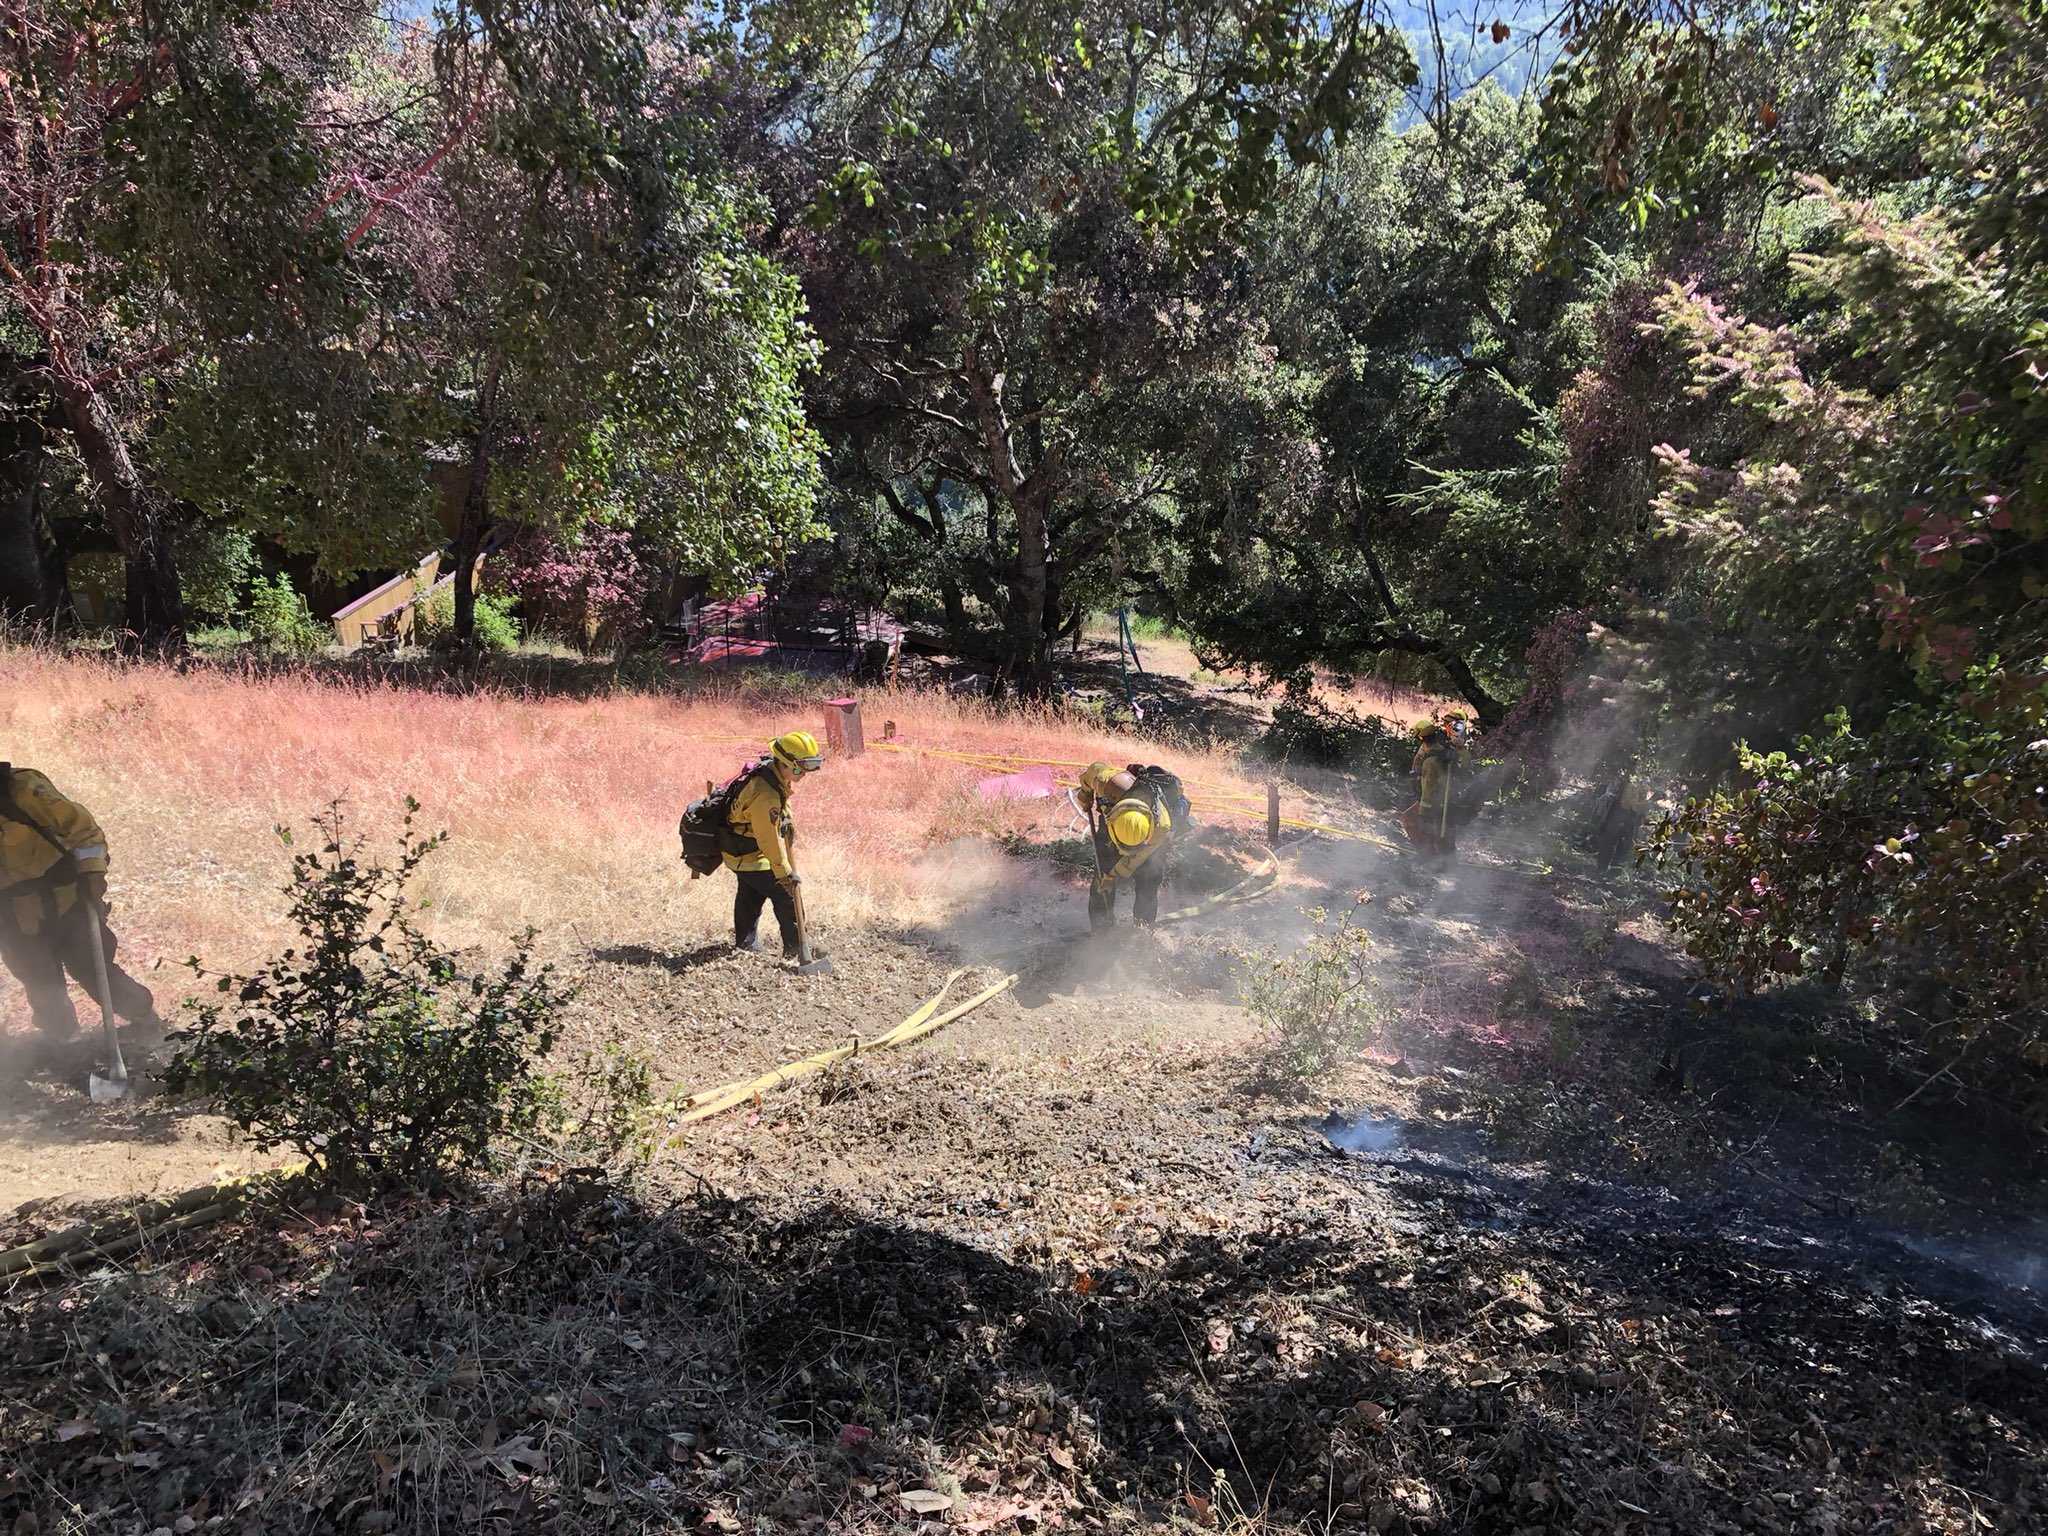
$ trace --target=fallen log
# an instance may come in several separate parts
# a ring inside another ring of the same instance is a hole
[[[264,1174],[242,1176],[197,1187],[167,1201],[150,1202],[97,1223],[88,1223],[0,1252],[0,1283],[74,1273],[77,1266],[130,1254],[156,1240],[220,1220],[261,1192],[285,1189],[305,1175],[306,1165],[302,1163]]]

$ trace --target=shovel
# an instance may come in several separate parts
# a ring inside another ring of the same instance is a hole
[[[89,1093],[94,1103],[120,1102],[130,1093],[130,1081],[120,1047],[103,942],[103,919],[98,903],[86,896],[84,902],[88,919],[90,945],[93,959],[97,1002],[101,1012],[110,1064],[107,1076],[94,1071],[89,1077]]]
[[[835,968],[828,957],[814,954],[811,948],[801,884],[797,884],[791,891],[796,913],[798,933],[798,958],[795,970],[798,975],[830,975]]]

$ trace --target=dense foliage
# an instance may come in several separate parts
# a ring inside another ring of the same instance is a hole
[[[472,971],[460,957],[437,946],[419,925],[407,886],[444,836],[415,836],[410,802],[396,861],[388,865],[365,854],[337,806],[318,821],[319,845],[293,854],[288,916],[303,940],[249,974],[212,976],[220,1001],[195,1005],[190,1022],[171,1036],[177,1050],[164,1076],[167,1090],[200,1096],[244,1130],[258,1148],[292,1147],[330,1178],[353,1187],[432,1184],[487,1157],[498,1137],[533,1125],[550,1102],[537,1066],[554,1039],[555,1018],[569,994],[531,955],[533,934],[526,933],[496,972]]]
[[[1930,1019],[1909,1018],[1901,1043],[1937,1053],[1949,1074],[1994,1086],[2034,1121],[2048,1121],[2048,1001],[2039,957],[2048,951],[2048,790],[2048,393],[2048,272],[2041,168],[2048,142],[2039,89],[2048,55],[2048,20],[2023,9],[1960,16],[1939,6],[1905,14],[1903,95],[1927,111],[1929,178],[1972,188],[1968,199],[1855,198],[1816,176],[1799,182],[1813,247],[1790,256],[1788,292],[1799,318],[1764,324],[1719,301],[1699,283],[1669,285],[1651,322],[1689,364],[1689,395],[1718,402],[1708,453],[1665,444],[1655,515],[1685,546],[1708,608],[1785,635],[1826,690],[1853,703],[1793,751],[1744,750],[1738,783],[1690,801],[1662,831],[1660,847],[1681,875],[1673,896],[1680,926],[1709,968],[1741,985],[1864,961],[1890,981],[1925,986]],[[1942,116],[1954,70],[2031,95]],[[1947,60],[1930,95],[1927,59]]]

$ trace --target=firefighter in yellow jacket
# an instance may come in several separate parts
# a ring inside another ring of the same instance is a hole
[[[0,763],[0,961],[26,990],[34,1022],[50,1035],[69,1036],[79,1023],[67,988],[66,971],[90,993],[95,985],[91,924],[100,921],[115,1014],[133,1023],[155,1017],[150,992],[115,964],[116,938],[104,925],[108,852],[105,837],[91,812],[60,794],[44,774]]]
[[[805,731],[792,731],[774,740],[768,758],[753,769],[732,799],[721,849],[724,865],[735,873],[738,884],[734,906],[734,941],[737,948],[751,952],[759,949],[757,930],[763,905],[773,905],[786,959],[797,959],[800,947],[794,891],[801,880],[789,857],[795,834],[787,803],[802,777],[823,767],[823,756],[815,736]]]
[[[1188,806],[1178,778],[1164,770],[1135,764],[1121,771],[1099,761],[1084,769],[1074,798],[1090,820],[1095,847],[1096,877],[1091,881],[1089,907],[1091,931],[1100,932],[1114,927],[1115,888],[1126,880],[1132,885],[1134,922],[1148,927],[1157,921],[1159,897],[1176,839],[1187,830]]]
[[[1451,789],[1451,776],[1458,757],[1457,742],[1441,723],[1428,720],[1416,728],[1418,747],[1410,772],[1419,779],[1419,799],[1402,813],[1400,820],[1411,842],[1426,852],[1446,857],[1456,851],[1455,828],[1451,823],[1447,802]]]

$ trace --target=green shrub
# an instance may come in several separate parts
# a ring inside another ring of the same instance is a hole
[[[1244,1005],[1273,1033],[1282,1067],[1296,1078],[1306,1079],[1336,1067],[1360,1054],[1386,1028],[1391,1012],[1371,962],[1371,938],[1346,918],[1333,927],[1326,912],[1317,909],[1309,914],[1319,930],[1316,936],[1292,955],[1248,957],[1244,963]]]
[[[315,619],[303,596],[295,590],[288,575],[281,573],[274,577],[255,577],[250,586],[248,628],[256,641],[272,651],[297,656],[311,655],[323,649],[332,637],[331,631]]]
[[[317,820],[320,847],[293,855],[288,914],[304,940],[247,975],[207,973],[196,958],[187,964],[215,981],[219,1001],[191,1005],[190,1025],[172,1033],[175,1055],[164,1077],[168,1089],[201,1097],[248,1133],[259,1150],[291,1147],[344,1188],[429,1187],[461,1168],[486,1162],[496,1139],[534,1125],[548,1103],[537,1064],[554,1040],[556,1016],[572,994],[532,961],[533,930],[515,938],[513,955],[494,971],[476,967],[434,943],[419,927],[405,887],[445,836],[416,837],[410,799],[394,865],[364,855],[362,839],[349,836],[338,804]]]
[[[188,631],[187,641],[193,649],[201,651],[230,651],[251,642],[253,637],[250,631],[230,626],[201,626]]]
[[[188,531],[177,540],[177,557],[180,588],[187,610],[193,615],[225,626],[242,612],[245,594],[261,566],[254,539],[242,529],[202,526]]]
[[[544,1093],[546,1104],[545,1116],[558,1140],[573,1153],[611,1160],[624,1156],[643,1163],[653,1156],[661,1123],[660,1104],[655,1092],[652,1066],[646,1057],[612,1039],[595,1051],[585,1051],[569,1073],[550,1079]]]
[[[486,650],[503,653],[516,650],[520,640],[520,626],[511,613],[513,598],[479,593],[475,599],[473,613],[474,639]],[[416,613],[417,639],[423,644],[443,644],[453,637],[455,625],[455,604],[452,586],[441,586],[419,603]]]
[[[1290,699],[1278,705],[1258,749],[1270,759],[1405,777],[1416,749],[1413,737],[1375,717],[1361,717],[1311,701]]]
[[[1170,621],[1154,615],[1132,612],[1128,619],[1130,632],[1134,640],[1141,642],[1180,638],[1180,633]],[[1110,615],[1111,622],[1115,622],[1115,615]]]
[[[503,653],[516,650],[520,641],[520,625],[511,612],[513,599],[505,597],[479,596],[475,604],[474,625],[476,639],[487,650]]]
[[[454,615],[454,599],[451,587],[443,586],[428,591],[414,601],[415,639],[422,644],[434,643],[453,631]]]

